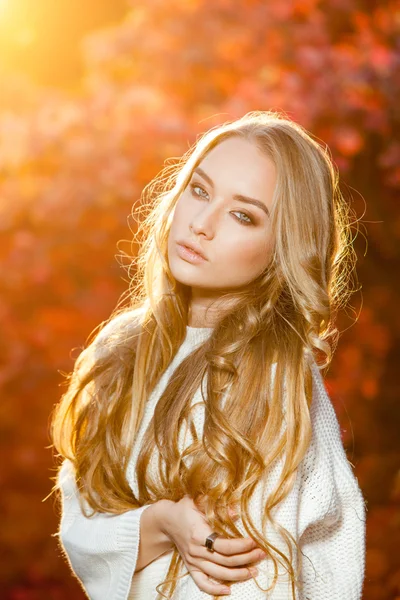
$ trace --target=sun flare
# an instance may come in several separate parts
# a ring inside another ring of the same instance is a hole
[[[10,2],[9,0],[0,0],[0,19],[4,17],[11,7]]]

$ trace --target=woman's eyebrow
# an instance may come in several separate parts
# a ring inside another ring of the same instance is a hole
[[[268,217],[271,215],[267,207],[263,202],[247,196],[240,194],[234,194],[233,197],[234,200],[249,204],[255,205],[266,213]],[[210,187],[215,188],[212,180],[206,172],[200,167],[196,167],[193,172],[197,173],[202,177],[209,183]]]

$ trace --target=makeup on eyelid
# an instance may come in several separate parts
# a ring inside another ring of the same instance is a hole
[[[244,215],[248,219],[244,219],[236,217],[235,217],[238,222],[245,225],[254,225],[255,223],[254,218],[242,211],[233,211],[232,214],[236,213]],[[203,187],[201,185],[194,182],[191,182],[189,185],[191,192],[192,196],[196,198],[200,198],[204,197],[194,191],[194,188],[199,188],[203,191],[205,191]]]
[[[234,194],[232,199],[239,201],[251,204],[261,209],[269,218],[270,214],[268,207],[261,201],[247,196],[242,194]],[[211,178],[206,174],[202,168],[198,167],[193,171],[206,180],[209,184],[212,189],[214,189],[214,184]]]

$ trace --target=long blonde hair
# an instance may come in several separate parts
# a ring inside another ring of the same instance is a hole
[[[338,174],[327,150],[298,124],[272,111],[253,111],[240,118],[215,127],[204,133],[176,164],[168,165],[143,192],[143,206],[149,208],[138,229],[139,253],[132,263],[128,307],[116,310],[108,321],[108,336],[95,337],[80,354],[68,379],[68,386],[52,416],[51,437],[59,456],[72,461],[81,496],[95,512],[121,513],[164,498],[177,501],[187,494],[201,503],[211,527],[227,537],[241,536],[227,509],[237,504],[246,533],[272,558],[275,573],[272,589],[276,583],[279,563],[287,570],[294,599],[297,574],[293,566],[295,539],[274,521],[273,509],[288,495],[311,440],[311,360],[315,360],[321,370],[329,364],[339,335],[334,325],[336,314],[351,292],[349,284],[355,261],[351,232],[351,213],[339,189]],[[276,164],[277,178],[271,213],[271,228],[275,235],[274,249],[263,273],[244,289],[225,295],[226,306],[208,339],[181,362],[159,400],[150,427],[146,430],[136,468],[139,493],[136,498],[126,478],[126,470],[147,399],[185,338],[191,290],[173,278],[167,259],[167,243],[174,207],[189,181],[193,170],[214,146],[234,135],[253,142]],[[288,548],[287,555],[256,529],[247,508],[256,484],[270,471],[277,460],[284,460],[278,483],[266,500],[263,518],[279,531]],[[178,451],[179,428],[185,424],[190,427],[190,403],[202,380],[207,377],[204,440],[196,439],[184,453],[192,459],[189,468]],[[165,580],[159,587],[171,598],[183,562],[176,548]],[[160,452],[159,481],[151,477],[148,467],[155,445]],[[274,385],[270,388],[271,363],[276,362]],[[112,328],[112,322],[123,322],[123,326]]]

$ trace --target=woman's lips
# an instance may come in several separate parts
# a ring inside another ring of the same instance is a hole
[[[177,251],[180,257],[187,261],[192,263],[195,264],[206,262],[206,259],[204,258],[200,255],[187,247],[183,245],[178,243],[177,246]]]

